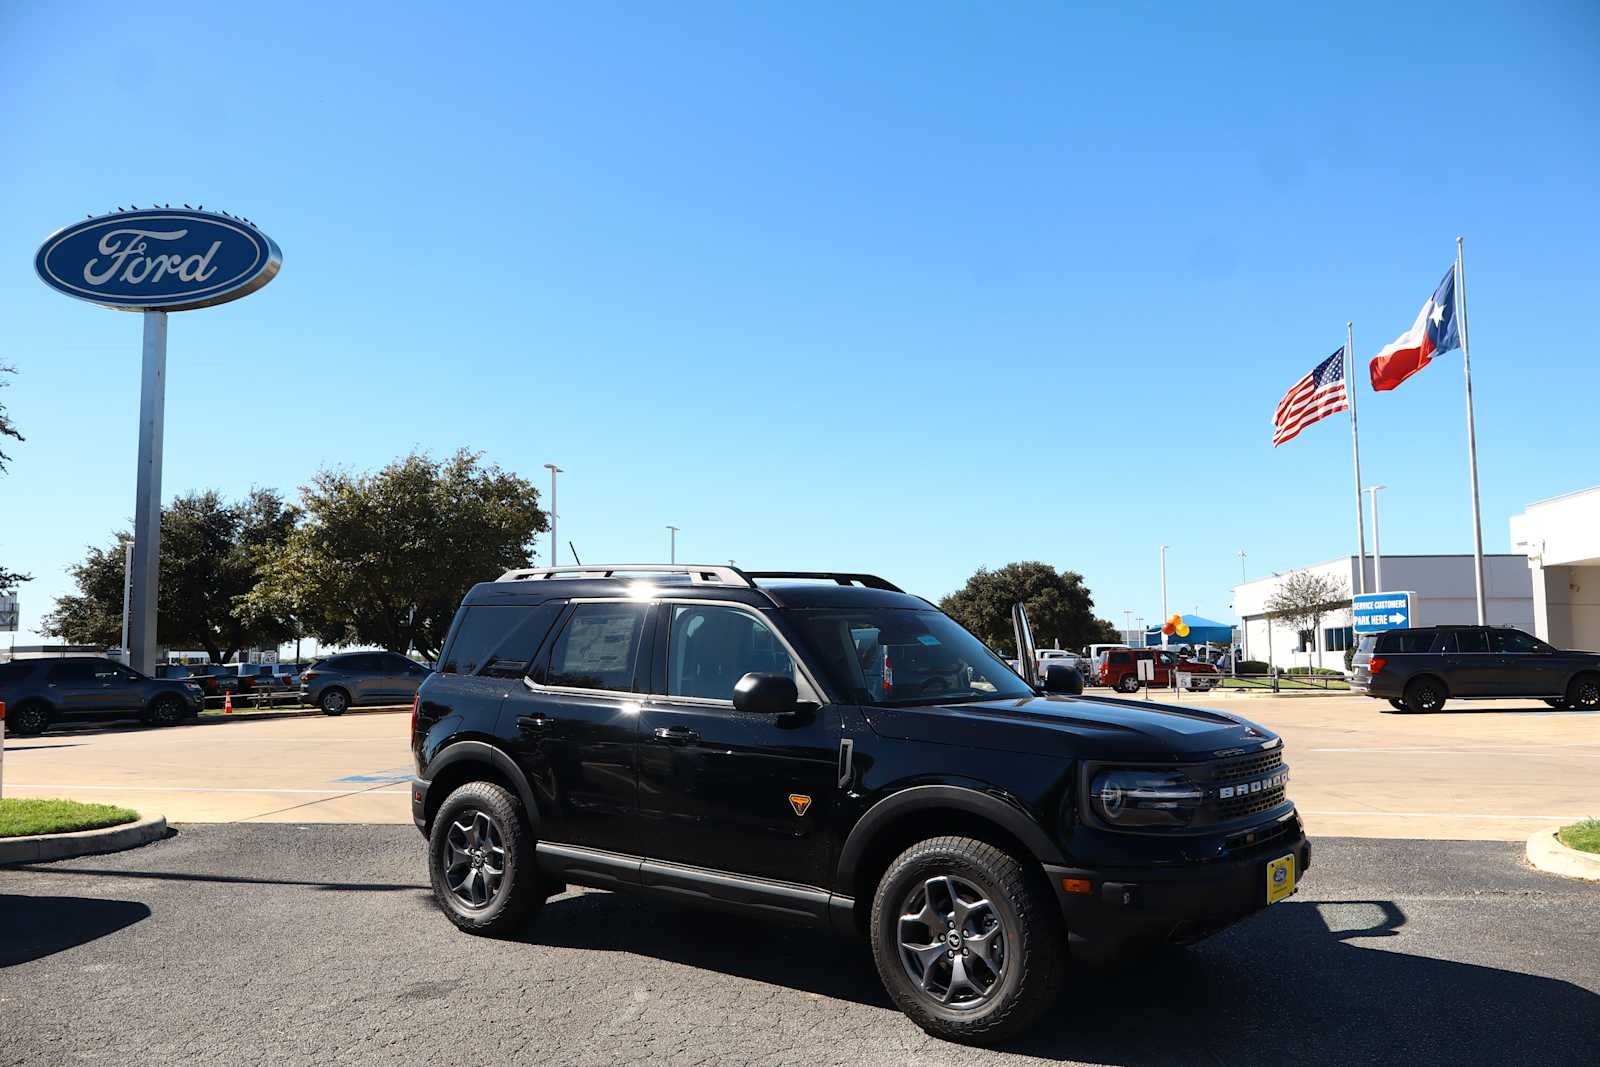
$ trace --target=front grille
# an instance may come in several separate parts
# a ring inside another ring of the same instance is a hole
[[[1218,761],[1211,766],[1211,781],[1208,791],[1208,801],[1217,822],[1229,822],[1269,811],[1284,803],[1287,786],[1283,780],[1273,784],[1271,779],[1287,772],[1280,747],[1272,751]]]

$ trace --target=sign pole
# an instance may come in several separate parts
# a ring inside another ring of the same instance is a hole
[[[161,497],[167,340],[167,311],[144,311],[143,350],[134,533],[128,589],[129,609],[127,613],[129,665],[141,673],[154,674],[157,645],[157,604],[159,581]]]
[[[1353,349],[1353,321],[1347,321],[1346,362],[1346,390],[1350,415],[1355,486],[1355,500],[1357,507],[1358,548],[1357,571],[1358,592],[1367,593],[1365,564],[1366,549],[1357,421],[1355,370],[1355,361]]]
[[[1486,615],[1485,582],[1475,426],[1468,334],[1467,310],[1464,283],[1463,239],[1458,235],[1455,287],[1465,384],[1468,452],[1473,524],[1476,610],[1478,626],[1487,625]]]

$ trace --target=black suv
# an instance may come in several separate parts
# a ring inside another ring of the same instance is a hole
[[[139,718],[153,725],[171,726],[200,713],[204,704],[200,687],[193,682],[153,679],[115,661],[98,657],[57,658],[16,660],[0,665],[0,700],[7,705],[6,730],[22,737],[39,734],[54,722]]]
[[[413,818],[427,839],[432,888],[443,911],[464,931],[508,933],[568,884],[635,891],[867,935],[884,985],[901,1009],[933,1035],[975,1042],[1001,1041],[1036,1021],[1050,1009],[1070,952],[1096,956],[1138,944],[1194,941],[1291,894],[1311,852],[1285,788],[1289,773],[1278,736],[1225,712],[1043,693],[932,604],[871,575],[742,571],[730,566],[641,566],[518,570],[469,591],[450,629],[438,671],[422,683],[413,712]],[[1025,670],[1036,662],[1024,614],[1014,615]],[[1045,689],[1066,688],[1077,673],[1055,667]]]
[[[1600,709],[1600,654],[1580,651],[1563,651],[1515,628],[1466,625],[1441,625],[1363,635],[1352,661],[1351,689],[1386,701],[1397,711],[1435,712],[1443,708],[1448,698],[1479,699],[1537,698],[1554,708]]]

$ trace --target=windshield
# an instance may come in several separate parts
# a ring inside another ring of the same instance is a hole
[[[797,610],[787,613],[834,686],[855,703],[901,705],[1033,696],[1033,690],[973,635],[940,611],[929,609],[860,608],[856,609]]]

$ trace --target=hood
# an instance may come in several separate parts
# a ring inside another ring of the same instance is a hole
[[[1241,717],[1213,709],[1109,698],[1054,695],[1050,696],[913,707],[870,706],[861,708],[874,732],[886,737],[1032,754],[1054,754],[1071,759],[1126,760],[1157,762],[1211,758],[1221,749],[1258,747],[1278,735]]]

